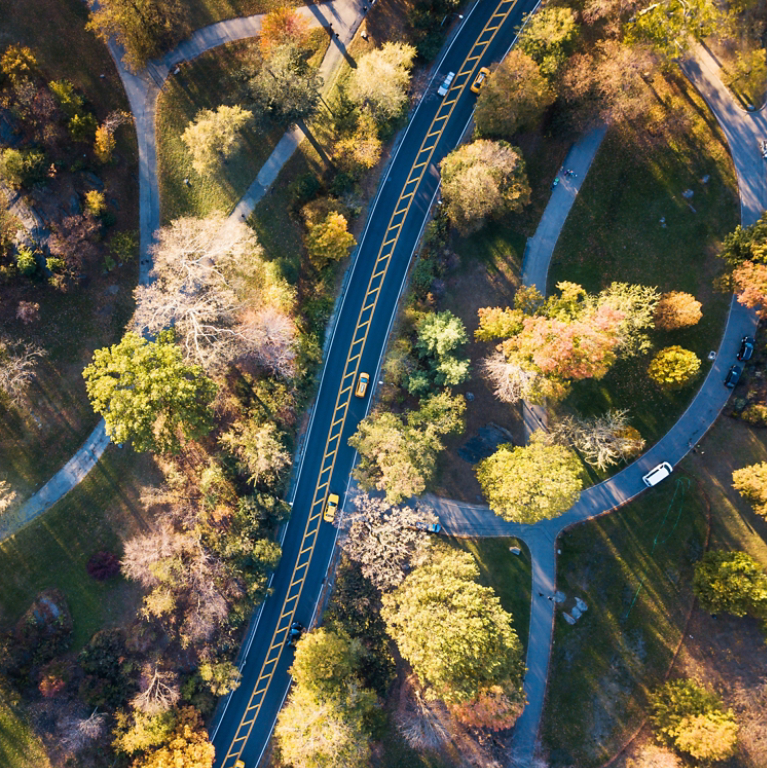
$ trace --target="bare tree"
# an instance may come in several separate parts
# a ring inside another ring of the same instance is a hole
[[[275,322],[265,324],[263,310],[268,306],[283,314],[282,322],[285,327],[293,323],[285,313],[290,307],[292,296],[288,286],[271,265],[265,263],[254,233],[245,223],[226,221],[222,215],[214,214],[204,219],[182,218],[159,230],[157,243],[152,249],[154,259],[153,282],[136,290],[137,306],[135,321],[137,327],[155,333],[172,326],[179,336],[187,358],[199,363],[208,370],[220,369],[237,357],[251,355],[264,359],[272,355],[279,361],[285,358],[285,333],[276,333]],[[248,311],[261,321],[247,324],[240,321]]]
[[[38,360],[47,355],[44,350],[30,342],[13,342],[0,336],[0,387],[16,405],[20,405],[27,387],[35,376],[35,370]]]
[[[0,480],[0,515],[7,511],[15,501],[17,496],[16,492],[12,490],[10,484],[4,480]]]
[[[56,728],[60,742],[66,753],[72,755],[77,753],[93,742],[103,737],[106,733],[107,720],[106,715],[95,710],[87,719],[67,714],[58,720]]]
[[[447,709],[443,703],[437,700],[431,701],[425,700],[419,689],[413,686],[404,706],[397,714],[396,719],[400,731],[405,739],[412,748],[418,750],[437,750],[444,746],[451,738],[449,729],[450,721]],[[408,681],[413,685],[415,679]]]
[[[175,672],[161,668],[157,662],[149,662],[142,668],[139,693],[131,699],[130,703],[133,708],[139,710],[148,715],[156,715],[171,709],[178,701],[180,697],[180,691],[178,678]]]
[[[585,418],[568,416],[556,424],[551,433],[551,439],[571,446],[577,449],[588,463],[604,471],[610,466],[637,456],[643,450],[645,442],[637,430],[628,424],[628,410],[611,410],[602,416]]]
[[[381,590],[393,589],[403,581],[412,559],[425,540],[425,533],[417,527],[417,523],[438,523],[438,518],[428,509],[414,510],[410,507],[391,506],[385,500],[362,494],[354,500],[358,512],[347,519],[350,524],[347,537],[343,545],[344,550],[350,558],[360,563],[362,572],[368,578]]]
[[[503,402],[514,404],[527,397],[537,376],[535,372],[526,370],[516,361],[509,361],[500,349],[482,361],[481,370],[493,387],[495,396]]]
[[[17,319],[21,320],[25,325],[36,321],[39,319],[39,312],[40,306],[38,302],[20,301],[17,307],[16,315]]]
[[[189,544],[188,537],[173,530],[170,526],[165,525],[150,533],[133,537],[124,544],[124,554],[121,564],[124,575],[146,587],[154,587],[162,583],[156,566],[159,562],[178,556]]]
[[[275,306],[266,306],[254,311],[245,311],[236,330],[247,340],[248,353],[252,355],[260,365],[285,378],[290,378],[295,371],[297,329],[293,320],[287,313]]]

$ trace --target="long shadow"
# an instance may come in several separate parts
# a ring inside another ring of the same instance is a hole
[[[304,134],[312,146],[317,152],[320,157],[327,168],[333,170],[335,166],[314,134],[312,133],[303,119],[299,119],[297,122],[298,127],[302,130]]]

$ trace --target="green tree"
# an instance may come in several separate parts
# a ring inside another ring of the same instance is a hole
[[[691,755],[697,759],[714,761],[725,759],[734,753],[737,741],[737,726],[732,710],[725,711],[718,696],[692,681],[679,679],[667,682],[650,696],[651,716],[659,740]]]
[[[522,448],[502,444],[494,454],[477,465],[476,473],[484,494],[492,510],[506,520],[524,523],[533,523],[543,519],[554,518],[568,510],[578,499],[582,486],[579,460],[573,452],[561,445],[546,445],[545,436],[540,432],[534,432],[528,444]]]
[[[706,553],[701,560],[696,563],[693,581],[693,589],[703,608],[711,613],[727,613],[737,616],[751,615],[767,619],[767,573],[756,560],[745,552],[735,551],[712,550]]]
[[[397,42],[387,42],[380,49],[376,49],[360,57],[349,79],[348,90],[349,97],[358,105],[365,105],[371,112],[379,123],[385,122],[401,115],[406,106],[408,89],[410,81],[410,73],[417,50],[409,44]]]
[[[651,342],[646,330],[654,328],[655,311],[661,297],[656,287],[634,284],[614,282],[601,291],[597,299],[598,304],[612,309],[623,315],[617,329],[620,340],[616,351],[625,357],[646,353],[651,348]]]
[[[192,165],[199,175],[214,175],[233,153],[241,146],[242,132],[252,121],[252,113],[239,106],[220,105],[216,110],[201,110],[187,127],[182,135],[182,140],[193,157]]]
[[[306,239],[307,249],[311,257],[321,264],[328,260],[337,261],[347,256],[356,243],[354,236],[347,231],[348,223],[344,216],[336,211],[331,211],[324,219],[311,227]]]
[[[757,514],[767,517],[767,462],[761,462],[733,471],[733,487],[746,499],[751,503],[754,510]]]
[[[400,653],[410,664],[422,683],[448,704],[463,705],[476,702],[485,691],[497,685],[516,699],[520,693],[523,668],[521,643],[512,627],[512,616],[503,609],[493,589],[479,585],[479,569],[471,554],[446,548],[435,551],[426,563],[416,568],[396,590],[383,596],[382,614],[390,634],[397,644]]]
[[[420,411],[411,411],[403,417],[389,412],[376,411],[360,422],[357,432],[349,439],[349,444],[360,453],[360,461],[354,471],[354,476],[365,490],[377,489],[385,492],[387,501],[396,505],[406,498],[422,493],[435,472],[437,455],[443,448],[441,436],[462,430],[465,401],[462,396],[452,397],[446,393],[423,400]]]
[[[529,202],[531,193],[525,169],[525,164],[520,151],[503,141],[479,140],[459,147],[442,160],[441,167],[443,193],[449,218],[464,233],[472,232],[482,227],[487,219],[511,211],[519,211]]]
[[[519,37],[518,45],[520,49],[538,63],[541,72],[550,78],[555,75],[573,48],[578,32],[574,11],[566,7],[547,6],[532,15]]]
[[[39,150],[22,150],[11,148],[0,150],[0,176],[13,188],[28,188],[45,179],[46,163],[45,154]]]
[[[237,666],[230,661],[225,660],[223,661],[207,661],[200,665],[199,670],[200,676],[214,696],[223,696],[233,691],[239,686],[241,679],[241,673]]]
[[[349,680],[354,674],[359,663],[362,648],[359,642],[327,629],[321,627],[306,634],[297,645],[295,656],[291,671],[295,683],[323,698],[342,693]]]
[[[301,51],[292,42],[275,48],[254,77],[250,81],[249,86],[256,114],[264,114],[278,122],[287,124],[304,120],[312,116],[318,108],[322,81],[317,71],[309,65]]]
[[[183,362],[181,349],[175,344],[172,332],[161,332],[155,342],[151,342],[129,331],[119,344],[94,351],[94,360],[83,372],[88,396],[95,411],[105,418],[107,434],[117,443],[130,441],[138,451],[176,452],[180,449],[179,429],[187,439],[196,439],[208,433],[212,426],[211,403],[216,391],[216,385],[203,374],[200,366]]]
[[[521,129],[534,126],[554,99],[554,94],[546,77],[542,75],[538,64],[524,52],[515,48],[506,57],[485,83],[477,100],[475,118],[479,135],[510,138]]]
[[[370,764],[370,736],[366,721],[375,707],[375,693],[366,689],[362,689],[352,680],[341,695],[319,696],[309,688],[299,685],[295,686],[286,705],[279,714],[275,730],[275,736],[284,762],[302,768],[364,768]]]
[[[468,340],[464,324],[459,318],[449,311],[443,312],[426,314],[418,323],[416,327],[417,338],[415,344],[415,352],[426,367],[429,380],[438,386],[457,386],[469,377],[469,359],[459,355]],[[419,377],[411,375],[408,387],[413,394],[419,394]]]
[[[661,349],[654,357],[648,368],[648,376],[657,384],[666,389],[674,389],[684,387],[694,380],[700,374],[701,360],[693,352],[676,345]]]
[[[116,725],[113,732],[113,745],[117,751],[127,754],[133,754],[137,752],[146,752],[152,748],[160,746],[168,741],[177,721],[177,714],[174,710],[170,710],[151,715],[145,713],[140,710],[133,710],[129,713],[119,710],[116,715]]]
[[[691,40],[701,41],[706,37],[715,32],[722,22],[722,14],[712,0],[663,0],[651,4],[634,15],[627,26],[626,41],[630,44],[637,42],[647,42],[662,56],[669,61],[681,57],[688,51]]]

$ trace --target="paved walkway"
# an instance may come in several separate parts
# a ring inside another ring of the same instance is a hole
[[[161,58],[150,62],[142,73],[132,73],[123,65],[121,48],[111,41],[109,48],[126,91],[134,118],[139,149],[140,260],[139,283],[147,283],[152,266],[149,250],[155,232],[160,226],[160,203],[157,167],[155,121],[157,97],[166,79],[180,63],[192,60],[204,53],[226,43],[253,37],[260,33],[262,14],[219,22],[202,29]],[[37,492],[17,509],[6,514],[0,520],[0,542],[13,535],[52,506],[77,485],[95,465],[110,442],[102,420],[66,465]],[[329,77],[346,53],[346,49],[363,18],[363,0],[333,0],[297,9],[313,27],[332,27],[338,35],[333,38],[319,70],[327,90],[333,84]],[[231,219],[247,219],[305,135],[298,127],[287,131],[263,166],[257,178],[230,215]],[[26,210],[13,210],[21,219],[26,215]],[[35,233],[35,224],[42,226],[40,222],[30,221],[29,228]],[[8,201],[19,198],[7,190]]]
[[[530,631],[526,661],[527,669],[524,685],[528,703],[515,729],[511,765],[527,768],[533,764],[545,696],[555,614],[554,603],[545,598],[554,592],[556,581],[556,542],[559,535],[571,526],[617,509],[646,490],[641,477],[663,460],[677,465],[714,423],[731,394],[722,384],[727,370],[734,363],[741,336],[755,331],[756,316],[733,299],[716,359],[700,390],[684,414],[664,437],[639,459],[608,480],[584,491],[576,504],[561,517],[531,525],[512,524],[498,519],[487,507],[431,497],[426,499],[437,511],[446,533],[458,536],[517,536],[528,545],[532,562],[532,592]],[[726,136],[737,173],[743,226],[752,225],[767,208],[767,173],[758,142],[767,136],[767,116],[764,109],[749,114],[739,107],[719,77],[719,65],[707,49],[700,48],[695,58],[682,63],[682,69],[707,102]],[[537,231],[526,252],[522,275],[525,284],[534,283],[545,290],[548,261],[558,236],[555,226],[547,226],[540,236]],[[561,227],[577,191],[573,184],[563,188],[568,200],[558,201],[562,191],[555,190],[542,220],[559,221]],[[602,140],[596,135],[584,138],[585,150]],[[573,168],[581,181],[583,176],[569,156],[564,168]]]

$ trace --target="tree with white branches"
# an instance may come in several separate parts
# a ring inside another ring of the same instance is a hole
[[[384,591],[397,587],[405,577],[413,557],[426,540],[426,534],[415,526],[417,522],[438,523],[438,518],[430,509],[421,507],[417,511],[407,506],[392,506],[382,499],[362,494],[355,499],[357,511],[344,521],[349,524],[348,534],[343,544],[343,549],[350,558],[360,563],[362,572],[375,586]]]
[[[517,360],[508,360],[501,349],[497,349],[494,353],[482,361],[481,370],[493,387],[494,394],[500,401],[514,404],[530,396],[532,386],[538,376],[535,371],[526,370]]]
[[[557,423],[551,431],[552,439],[577,449],[586,462],[605,472],[608,467],[633,458],[640,454],[644,447],[645,441],[636,429],[628,424],[628,411],[624,409],[613,409],[601,416],[593,417],[567,416]]]
[[[294,342],[288,330],[294,324],[288,314],[292,307],[292,291],[273,265],[264,261],[262,251],[252,230],[243,222],[229,222],[219,213],[203,219],[190,217],[179,219],[157,232],[157,243],[151,248],[154,261],[153,282],[136,289],[137,307],[135,321],[137,328],[155,333],[172,326],[179,338],[186,357],[210,371],[219,370],[239,356],[249,356],[287,368],[290,355],[286,348]]]
[[[148,715],[156,715],[169,710],[177,703],[180,697],[179,683],[177,674],[173,671],[161,668],[157,662],[149,662],[142,668],[140,683],[140,690],[131,701],[131,706]]]
[[[0,338],[0,388],[10,399],[15,405],[20,405],[29,384],[34,378],[38,361],[45,356],[46,352],[42,349],[30,342],[23,342],[15,343],[5,338]]]

